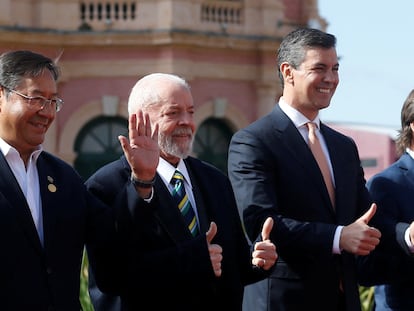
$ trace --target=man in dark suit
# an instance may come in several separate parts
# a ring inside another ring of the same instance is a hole
[[[360,279],[361,284],[367,286],[377,285],[375,289],[375,311],[405,311],[414,310],[414,302],[413,295],[414,287],[413,283],[414,261],[414,171],[414,89],[406,99],[401,111],[401,128],[396,142],[399,159],[388,168],[374,176],[368,181],[367,185],[373,199],[379,207],[371,222],[383,232],[380,244],[369,256],[358,258]]]
[[[136,83],[129,97],[128,108],[130,116],[129,125],[129,143],[124,136],[119,139],[125,152],[133,157],[135,166],[130,167],[125,156],[99,170],[87,180],[88,190],[105,203],[113,207],[116,212],[121,251],[119,255],[123,262],[119,267],[118,292],[122,306],[113,305],[109,296],[100,294],[96,289],[91,291],[91,298],[97,311],[106,310],[241,310],[244,285],[263,279],[274,264],[277,258],[274,244],[267,239],[272,226],[271,218],[263,227],[261,241],[256,243],[253,257],[242,227],[232,189],[228,178],[216,168],[189,155],[195,132],[193,99],[188,85],[182,78],[169,74],[156,73],[145,76]],[[194,220],[188,226],[173,197],[179,190],[169,183],[176,174],[181,172],[186,194],[184,205]]]
[[[275,225],[270,236],[278,248],[279,259],[268,281],[267,310],[325,310],[360,310],[360,304],[354,255],[368,255],[379,242],[380,232],[367,223],[375,212],[375,205],[371,206],[356,146],[353,141],[320,122],[319,111],[328,107],[339,81],[338,74],[339,65],[335,47],[336,41],[334,36],[315,29],[298,29],[285,36],[278,50],[278,68],[284,92],[278,103],[269,114],[234,134],[229,147],[229,175],[239,208],[243,212],[245,227],[250,239],[255,240],[265,219],[270,216],[274,219]],[[308,122],[313,122],[317,127],[316,132],[323,158],[328,167],[325,177],[308,145]],[[333,191],[329,194],[327,181],[333,184]]]
[[[57,310],[77,311],[81,309],[79,298],[81,262],[85,243],[89,244],[93,267],[99,280],[99,269],[112,264],[110,248],[115,231],[115,227],[110,211],[86,191],[83,181],[70,165],[43,150],[42,145],[47,131],[63,104],[62,100],[58,98],[57,84],[59,70],[52,60],[42,55],[28,51],[12,51],[0,55],[0,236],[2,248],[0,259],[0,310],[29,310],[34,311]]]

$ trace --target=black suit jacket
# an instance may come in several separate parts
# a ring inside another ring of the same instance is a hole
[[[80,310],[79,294],[80,286],[80,270],[83,251],[85,242],[90,243],[91,251],[97,258],[105,260],[109,258],[105,252],[105,248],[110,245],[110,230],[114,231],[108,211],[87,192],[81,179],[72,167],[55,157],[45,152],[40,153],[37,163],[42,204],[44,239],[44,246],[42,246],[24,195],[5,158],[0,151],[0,237],[3,250],[0,259],[0,310],[29,310],[33,311],[56,310]],[[55,185],[56,192],[52,190],[49,185]],[[108,264],[99,262],[99,268]]]
[[[119,279],[113,283],[114,287],[111,293],[121,296],[122,310],[142,310],[149,306],[153,310],[222,310],[241,310],[243,286],[264,278],[263,271],[252,267],[250,248],[245,237],[230,183],[225,175],[213,167],[190,156],[185,161],[191,180],[199,217],[201,234],[194,239],[184,222],[180,212],[174,203],[169,191],[157,174],[154,189],[154,196],[150,204],[140,198],[130,180],[131,171],[126,159],[123,157],[99,170],[86,182],[90,192],[107,204],[113,207],[117,214],[122,263],[118,268]],[[223,249],[222,277],[216,278],[212,269],[205,234],[212,220],[217,224],[218,232],[212,242],[220,245]],[[91,291],[92,300],[98,311],[103,310],[120,310],[119,305],[110,306],[111,302],[107,295],[103,295],[95,290]]]
[[[321,130],[330,153],[336,185],[336,210],[334,211],[319,168],[306,143],[293,123],[280,108],[277,104],[271,113],[236,133],[231,140],[229,151],[229,176],[233,186],[239,208],[244,217],[245,227],[249,236],[253,241],[260,233],[260,228],[267,216],[271,216],[276,220],[271,236],[280,256],[277,264],[269,280],[269,294],[267,298],[269,310],[333,310],[337,309],[340,278],[345,291],[347,310],[360,310],[360,305],[355,268],[354,255],[343,252],[340,256],[331,254],[335,230],[338,225],[347,225],[353,222],[368,209],[370,202],[356,146],[351,139],[322,124]]]
[[[412,295],[414,288],[412,278],[414,271],[414,254],[409,250],[404,236],[406,230],[414,219],[414,161],[410,155],[406,153],[388,168],[372,177],[367,184],[369,190],[378,207],[377,213],[373,217],[372,222],[382,233],[380,244],[369,256],[358,258],[360,278],[361,284],[368,286],[377,285],[381,286],[376,290],[375,299],[377,304],[376,310],[407,310],[414,310],[414,302]]]

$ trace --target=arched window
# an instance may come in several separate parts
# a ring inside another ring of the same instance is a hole
[[[212,164],[221,170],[227,175],[227,168],[228,148],[233,132],[223,119],[209,118],[200,125],[195,137],[193,149],[196,157]]]
[[[128,121],[121,117],[112,117],[102,116],[94,119],[87,123],[80,131],[75,143],[74,149],[77,154],[77,158],[75,159],[74,166],[81,176],[86,179],[92,175],[97,169],[110,162],[119,158],[122,153],[123,153],[122,148],[118,140],[118,136],[121,135],[128,137]]]

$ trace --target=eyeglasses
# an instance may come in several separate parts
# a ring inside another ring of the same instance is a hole
[[[59,98],[49,99],[42,96],[36,96],[34,97],[25,95],[17,91],[10,89],[8,89],[9,91],[18,95],[27,100],[30,108],[40,110],[44,109],[45,106],[49,104],[56,112],[60,111],[62,107],[64,102],[63,100]]]

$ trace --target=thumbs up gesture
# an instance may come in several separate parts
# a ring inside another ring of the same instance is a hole
[[[256,242],[254,246],[254,250],[252,256],[252,264],[260,267],[265,270],[269,270],[275,263],[278,257],[276,250],[276,246],[271,242],[270,238],[270,234],[273,228],[274,220],[270,217],[266,219],[263,225],[261,234],[262,238],[262,242]]]
[[[210,225],[209,229],[206,233],[206,236],[210,258],[214,272],[216,277],[220,277],[222,272],[221,268],[222,254],[222,248],[220,245],[216,244],[211,244],[211,242],[215,236],[217,232],[217,225],[213,222],[211,222]]]
[[[343,227],[340,238],[340,248],[356,255],[368,255],[379,243],[381,235],[381,232],[377,229],[368,225],[369,222],[375,214],[377,207],[375,203],[373,203],[368,211],[354,222],[347,226]]]

